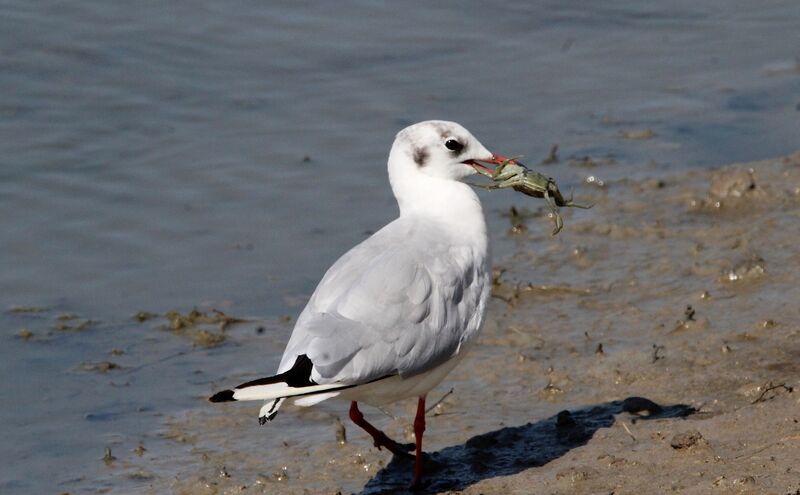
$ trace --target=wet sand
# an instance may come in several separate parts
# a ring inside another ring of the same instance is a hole
[[[752,493],[785,495],[800,490],[800,292],[800,153],[783,158],[684,173],[643,181],[621,180],[598,187],[582,186],[579,198],[596,204],[589,212],[564,210],[565,230],[550,238],[550,222],[540,214],[526,219],[522,231],[514,234],[518,249],[512,258],[496,261],[497,280],[488,323],[477,346],[444,383],[430,394],[431,403],[451,389],[455,391],[430,413],[426,436],[427,492],[484,494],[531,493]],[[158,472],[147,484],[152,493],[404,493],[412,465],[372,447],[365,435],[346,420],[346,403],[329,402],[319,409],[285,408],[274,423],[259,428],[253,404],[201,405],[165,420],[163,435],[179,447],[178,459],[159,459],[159,469],[143,461],[118,470]],[[366,415],[393,437],[411,442],[412,403],[395,405],[389,412],[395,419],[369,408]],[[508,201],[535,208],[541,205],[517,195]],[[241,333],[237,342],[246,347],[249,334]],[[300,439],[292,427],[306,428]]]

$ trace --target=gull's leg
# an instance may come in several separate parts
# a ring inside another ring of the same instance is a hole
[[[390,438],[384,433],[373,426],[365,420],[362,413],[358,408],[356,401],[352,401],[349,413],[350,419],[357,425],[363,429],[372,436],[375,446],[379,448],[384,447],[395,455],[407,457],[412,457],[402,446]]]
[[[416,451],[414,477],[412,484],[412,488],[418,488],[421,486],[421,482],[423,471],[423,463],[422,440],[425,429],[425,402],[426,396],[424,395],[419,397],[417,411],[414,423],[414,428],[416,444]]]

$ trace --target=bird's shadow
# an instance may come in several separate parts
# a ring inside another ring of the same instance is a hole
[[[412,493],[459,491],[484,479],[515,474],[529,468],[541,466],[588,442],[598,429],[614,425],[616,414],[625,413],[635,415],[635,420],[646,420],[664,418],[683,418],[695,412],[694,408],[684,405],[661,406],[645,398],[631,397],[623,400],[587,407],[573,411],[563,411],[547,419],[519,426],[507,427],[472,437],[463,444],[451,446],[425,455],[425,480],[423,489]],[[389,493],[407,493],[413,467],[413,461],[395,456],[392,461],[369,481],[359,494],[366,495]]]

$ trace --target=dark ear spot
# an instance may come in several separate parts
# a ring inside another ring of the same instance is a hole
[[[423,167],[428,158],[428,152],[423,148],[415,148],[413,155],[414,162],[420,167]]]

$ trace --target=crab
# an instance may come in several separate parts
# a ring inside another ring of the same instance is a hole
[[[473,163],[473,168],[479,173],[493,180],[494,184],[485,185],[473,184],[474,186],[489,189],[501,189],[510,188],[532,197],[544,198],[548,206],[555,225],[552,235],[558,234],[563,227],[563,221],[559,212],[559,207],[572,207],[584,209],[590,208],[594,205],[583,205],[575,203],[571,194],[568,200],[564,198],[554,180],[528,168],[515,160],[520,157],[507,158],[501,157],[502,161],[493,170],[477,163]]]

